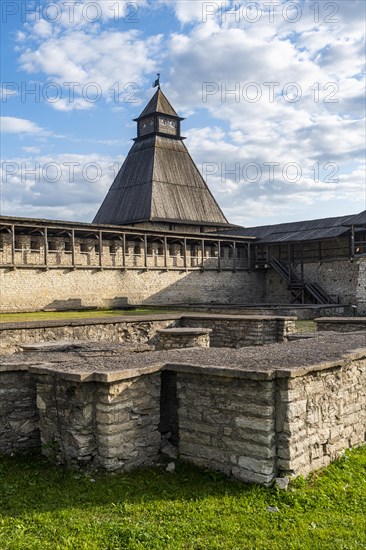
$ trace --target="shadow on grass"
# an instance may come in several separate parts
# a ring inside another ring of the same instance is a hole
[[[153,467],[146,467],[125,473],[93,473],[89,475],[75,470],[67,470],[53,465],[36,453],[11,457],[0,457],[0,513],[4,516],[15,516],[32,512],[51,512],[71,508],[84,508],[126,503],[133,504],[150,503],[154,501],[198,501],[208,497],[238,496],[244,493],[263,496],[272,490],[231,480],[219,473],[206,471],[178,460],[175,473],[166,473],[164,464]]]

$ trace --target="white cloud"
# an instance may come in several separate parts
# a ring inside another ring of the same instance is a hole
[[[65,98],[49,105],[62,112],[92,109],[94,105],[83,96],[83,89],[91,82],[97,83],[112,110],[124,109],[125,103],[115,101],[117,83],[124,98],[128,92],[122,88],[128,82],[136,83],[137,90],[151,80],[151,73],[167,66],[164,81],[171,79],[163,90],[181,115],[196,114],[201,127],[182,132],[189,137],[187,144],[199,166],[204,162],[223,163],[229,169],[238,164],[256,163],[263,168],[264,163],[279,162],[282,169],[289,162],[297,163],[302,171],[301,180],[292,183],[283,178],[281,170],[270,183],[265,177],[255,183],[212,174],[207,181],[233,222],[256,224],[254,216],[279,216],[283,219],[313,217],[311,210],[322,205],[328,215],[326,199],[341,207],[343,201],[357,205],[364,195],[364,169],[362,165],[364,138],[364,83],[361,79],[365,3],[361,0],[332,3],[326,1],[297,3],[302,9],[299,21],[290,22],[285,18],[295,13],[284,12],[285,6],[294,3],[278,0],[273,2],[273,11],[259,0],[262,11],[258,21],[251,22],[254,12],[245,11],[249,2],[225,1],[226,8],[237,9],[236,14],[220,10],[222,2],[212,2],[217,12],[203,21],[202,10],[207,11],[209,3],[198,0],[163,0],[137,3],[137,13],[126,14],[126,3],[113,0],[96,0],[101,12],[101,19],[87,22],[86,0],[73,5],[73,19],[65,12],[55,25],[43,20],[36,24],[29,20],[18,37],[21,67],[29,73],[42,73],[48,82],[53,81],[65,88],[65,82],[78,82],[72,102]],[[154,36],[154,25],[144,28],[144,15],[158,16],[162,5],[171,7],[179,23],[165,30],[165,35]],[[45,132],[30,121],[8,117],[14,121],[8,124],[12,132]],[[75,209],[69,204],[62,206],[75,219],[88,219],[88,207],[83,208],[80,195]],[[339,168],[339,182],[327,181],[326,163],[336,163]],[[65,183],[54,188],[63,203],[72,191]],[[294,81],[300,94],[299,101],[293,101],[285,86]],[[203,100],[203,88],[208,81],[215,84],[215,92]],[[255,103],[250,99],[256,87],[246,88],[249,83],[255,83],[262,94]],[[338,21],[331,20],[331,5],[339,6]],[[316,182],[311,167],[318,163],[322,173]],[[104,196],[96,191],[92,195],[95,206]],[[275,96],[270,99],[270,83],[275,83]],[[229,91],[238,86],[238,94],[235,98]],[[126,18],[138,18],[132,26]],[[197,124],[193,118],[183,124]],[[302,208],[311,214],[301,216]],[[38,187],[41,196],[45,189]]]
[[[340,23],[336,25],[314,24],[314,14],[309,13],[307,3],[303,3],[304,15],[300,21],[292,26],[279,17],[271,24],[263,19],[257,24],[251,24],[242,20],[237,23],[232,15],[224,24],[219,24],[218,15],[207,23],[197,22],[187,32],[183,30],[171,36],[170,49],[171,83],[167,91],[178,111],[184,113],[206,111],[210,126],[189,131],[187,144],[200,167],[204,162],[218,164],[219,174],[208,176],[208,181],[220,203],[234,222],[254,224],[253,213],[265,210],[280,211],[282,219],[286,219],[286,211],[297,212],[296,218],[301,219],[300,209],[317,209],[325,197],[340,204],[345,200],[358,204],[365,196],[365,176],[363,167],[365,132],[363,93],[363,82],[356,76],[361,70],[363,58],[360,51],[360,42],[363,29],[356,15],[351,13],[341,2]],[[260,167],[264,175],[256,183],[234,175],[236,165],[242,170],[250,162]],[[295,163],[301,168],[301,177],[297,183],[286,179],[282,171],[288,163]],[[265,163],[279,162],[278,173],[271,183]],[[286,93],[286,84],[294,81],[299,100],[292,102],[290,93]],[[261,94],[256,102],[251,101],[255,87],[247,88],[247,83],[254,83]],[[276,83],[275,96],[270,99],[268,83]],[[211,95],[202,96],[208,82],[211,83]],[[352,2],[352,8],[362,7],[360,3]],[[315,181],[315,170],[319,170],[319,181]],[[221,178],[226,169],[228,177]],[[308,43],[304,35],[312,37]],[[350,163],[357,167],[350,170]],[[236,94],[229,93],[236,88]]]
[[[27,134],[46,135],[51,134],[33,122],[29,120],[15,117],[1,117],[0,120],[1,129],[2,133]]]
[[[139,30],[127,30],[123,32],[112,30],[105,30],[95,34],[89,30],[70,28],[47,37],[24,49],[20,56],[20,64],[22,69],[29,73],[43,73],[49,81],[57,83],[62,88],[64,97],[58,101],[48,103],[56,110],[68,111],[93,108],[95,104],[94,99],[119,102],[125,100],[131,92],[131,86],[137,91],[146,75],[157,69],[157,63],[155,58],[158,54],[162,36],[153,36],[144,40]],[[93,100],[87,99],[90,93]]]
[[[2,192],[2,215],[25,215],[32,217],[85,221],[90,222],[96,213],[123,161],[123,158],[114,159],[93,154],[89,155],[80,155],[69,153],[65,154],[10,158],[3,162],[1,168]]]
[[[314,209],[320,208],[322,201],[331,200],[337,202],[340,213],[343,202],[354,203],[354,212],[361,210],[365,200],[365,167],[362,162],[359,166],[352,168],[344,162],[335,162],[328,165],[324,159],[317,161],[310,157],[300,157],[292,153],[278,155],[276,143],[268,156],[255,154],[255,148],[249,153],[238,138],[235,143],[230,143],[230,137],[222,129],[215,127],[206,127],[199,129],[193,129],[188,132],[186,145],[214,195],[231,221],[238,224],[253,225],[276,222],[276,216],[280,215],[282,219],[314,219]]]
[[[42,150],[38,147],[30,146],[28,147],[22,147],[22,150],[27,153],[35,154],[39,154],[41,151]]]

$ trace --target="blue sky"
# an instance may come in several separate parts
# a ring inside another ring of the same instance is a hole
[[[283,0],[243,1],[107,0],[68,0],[40,1],[2,0],[2,125],[2,214],[31,217],[91,222],[129,149],[136,132],[132,119],[138,115],[154,91],[150,86],[160,71],[162,88],[180,115],[186,117],[182,130],[187,139],[185,143],[230,222],[249,226],[356,213],[366,208],[365,168],[364,37],[366,3],[362,0],[308,1],[287,2]]]

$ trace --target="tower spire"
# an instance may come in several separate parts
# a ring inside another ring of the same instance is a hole
[[[155,81],[152,86],[153,88],[157,87],[159,91],[160,89],[160,73],[157,73],[157,77],[158,77]]]
[[[228,223],[223,213],[210,192],[197,167],[187,151],[180,133],[180,123],[183,119],[176,112],[159,87],[140,115],[136,119],[138,133],[133,145],[92,223],[114,224],[119,225],[134,223],[166,224],[178,224],[182,227],[192,226],[227,227]],[[155,83],[155,87],[159,86],[159,77]]]

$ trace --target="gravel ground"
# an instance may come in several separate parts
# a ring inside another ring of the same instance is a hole
[[[101,342],[82,342],[74,341],[72,345],[66,343],[58,350],[50,348],[39,351],[27,351],[16,353],[10,356],[3,356],[1,363],[25,363],[29,364],[52,363],[57,370],[71,372],[97,372],[120,371],[131,368],[144,367],[161,363],[181,363],[211,367],[218,366],[254,371],[262,371],[283,368],[289,369],[309,366],[321,363],[336,361],[344,355],[357,349],[364,348],[366,357],[366,333],[362,332],[341,333],[337,332],[316,333],[314,338],[294,340],[286,343],[277,343],[264,346],[246,347],[238,349],[224,348],[194,348],[166,351],[155,351],[147,346]]]

